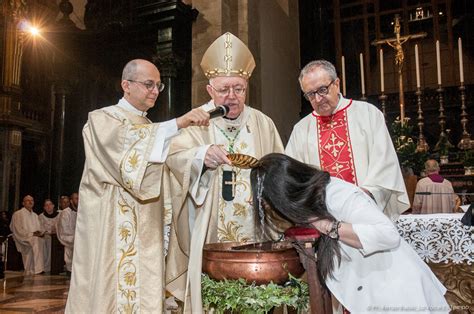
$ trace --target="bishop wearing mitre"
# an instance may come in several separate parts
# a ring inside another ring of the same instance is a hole
[[[166,162],[173,176],[179,183],[180,188],[173,192],[173,216],[170,235],[170,244],[166,264],[167,291],[183,302],[190,296],[191,302],[185,302],[185,311],[196,313],[202,312],[201,290],[201,274],[203,246],[207,243],[224,242],[246,242],[258,240],[254,226],[254,207],[251,202],[250,169],[239,168],[232,164],[229,157],[238,154],[258,158],[272,152],[283,152],[283,146],[278,132],[271,118],[246,103],[249,86],[248,81],[255,67],[255,61],[248,47],[238,38],[230,33],[225,33],[214,41],[207,50],[202,58],[201,67],[209,81],[206,88],[211,100],[201,107],[208,112],[219,106],[225,105],[229,108],[225,116],[211,119],[209,126],[189,127],[173,140],[168,158]],[[267,236],[275,236],[276,228],[269,228]]]

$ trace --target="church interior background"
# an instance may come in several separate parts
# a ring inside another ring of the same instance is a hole
[[[20,207],[22,196],[32,194],[36,201],[35,209],[40,212],[43,199],[50,198],[57,202],[60,195],[68,195],[78,190],[84,162],[84,153],[81,133],[89,112],[98,108],[115,104],[122,95],[120,84],[121,70],[126,62],[134,58],[145,58],[157,64],[166,87],[148,116],[153,121],[163,121],[177,116],[207,101],[206,80],[199,66],[204,50],[219,36],[228,30],[246,43],[254,55],[257,66],[250,81],[247,103],[268,115],[274,120],[284,142],[288,140],[294,124],[313,109],[302,95],[297,78],[301,68],[309,61],[322,58],[334,62],[347,98],[365,99],[384,111],[389,129],[400,114],[400,103],[403,98],[404,114],[412,131],[407,136],[412,138],[417,152],[430,154],[437,159],[446,154],[451,160],[445,167],[451,172],[463,167],[463,157],[474,150],[472,138],[474,131],[474,0],[408,0],[392,1],[370,0],[240,0],[140,0],[1,0],[0,8],[0,211],[12,211]],[[396,16],[400,24],[399,36],[411,38],[401,42],[404,65],[400,68],[395,62],[399,51],[385,42],[395,37]],[[463,178],[473,193],[473,175]],[[37,27],[39,34],[33,35],[29,27]]]
[[[2,56],[0,103],[0,175],[2,182],[0,193],[0,210],[11,210],[18,207],[23,194],[34,194],[39,205],[43,199],[73,192],[78,189],[84,161],[81,131],[89,111],[115,103],[121,97],[120,82],[121,69],[127,60],[134,58],[150,59],[158,65],[167,88],[160,96],[149,116],[154,121],[169,119],[207,101],[205,89],[206,80],[199,67],[199,62],[206,47],[223,32],[230,31],[247,43],[255,56],[257,67],[250,81],[248,103],[264,112],[274,120],[285,143],[298,119],[311,111],[310,104],[302,97],[297,80],[300,68],[313,59],[324,58],[334,63],[342,80],[342,58],[344,59],[345,96],[357,99],[364,98],[385,111],[389,126],[400,113],[398,72],[395,62],[396,50],[386,44],[372,45],[375,41],[394,37],[394,21],[397,14],[400,18],[400,36],[424,32],[427,36],[403,42],[404,60],[402,71],[406,116],[410,121],[415,142],[419,132],[418,122],[423,123],[422,133],[432,153],[440,137],[440,94],[444,111],[443,126],[455,147],[465,132],[472,135],[474,127],[472,103],[473,63],[473,3],[467,0],[423,0],[384,1],[372,0],[294,1],[290,0],[266,1],[203,0],[185,1],[112,1],[16,0],[2,2],[0,45]],[[458,37],[462,40],[464,86],[461,94],[458,51]],[[417,93],[414,44],[418,45],[420,74],[420,98]],[[435,44],[439,39],[442,83],[438,86]],[[384,94],[381,90],[379,49],[383,49]],[[37,27],[41,32],[35,37],[28,31],[28,25]],[[360,56],[363,60],[364,91],[362,96]]]

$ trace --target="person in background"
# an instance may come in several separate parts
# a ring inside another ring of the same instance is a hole
[[[60,213],[57,224],[57,233],[58,239],[64,246],[64,259],[67,273],[71,275],[72,269],[74,242],[75,231],[77,215],[77,210],[78,200],[77,193],[73,193],[70,198],[71,202],[71,206],[66,208]]]
[[[51,250],[52,240],[51,236],[56,234],[56,226],[58,219],[58,212],[55,208],[54,203],[49,199],[45,199],[43,207],[43,212],[39,215],[39,219],[42,225],[43,230],[45,231],[44,238],[44,272],[51,272]]]
[[[436,160],[430,159],[425,162],[425,172],[427,177],[420,179],[417,183],[412,208],[414,214],[452,213],[455,207],[456,200],[456,196],[454,192],[453,187],[450,181],[442,177],[439,173],[440,168],[438,163]]]
[[[371,312],[398,313],[402,310],[419,313],[449,313],[450,308],[444,297],[446,289],[410,245],[401,238],[396,227],[388,217],[382,213],[374,201],[361,188],[335,177],[331,177],[329,173],[303,163],[283,154],[269,154],[261,159],[256,167],[252,169],[251,178],[254,205],[259,207],[256,217],[256,223],[272,220],[272,213],[279,215],[296,225],[317,229],[321,236],[317,244],[318,272],[332,294],[344,308],[352,313],[366,313]],[[260,223],[258,231],[264,226]]]
[[[0,241],[1,249],[0,256],[1,254],[0,269],[0,279],[4,279],[5,264],[5,260],[7,252],[8,243],[8,237],[11,233],[10,226],[9,228],[10,223],[10,219],[9,215],[7,211],[0,211]]]
[[[77,192],[75,192],[70,195],[70,205],[71,209],[77,212],[79,199],[79,196]]]
[[[58,212],[60,212],[65,209],[69,207],[70,207],[70,198],[68,196],[64,195],[63,194],[60,198],[59,203],[59,207]]]
[[[10,225],[10,220],[9,213],[6,211],[0,211],[0,236],[5,237],[6,237],[11,234]]]
[[[25,269],[25,275],[40,274],[44,272],[44,241],[43,237],[45,232],[42,226],[38,216],[33,210],[34,202],[34,198],[30,195],[26,195],[22,200],[23,207],[15,212],[14,212],[10,226],[17,249],[22,255],[23,264]]]

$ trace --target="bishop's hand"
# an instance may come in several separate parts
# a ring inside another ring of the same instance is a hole
[[[225,149],[218,145],[211,145],[207,151],[205,156],[204,163],[207,168],[212,169],[216,169],[219,165],[224,164],[226,164],[231,165],[231,161],[229,160],[227,156],[228,152]]]

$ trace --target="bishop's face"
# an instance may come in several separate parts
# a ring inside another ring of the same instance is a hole
[[[213,100],[216,106],[222,105],[226,104],[229,108],[229,112],[226,117],[233,119],[238,117],[243,111],[245,106],[245,102],[247,85],[247,80],[241,77],[217,77],[211,79],[206,87],[209,94]]]
[[[328,116],[332,114],[336,108],[339,101],[340,86],[339,85],[339,79],[332,80],[328,73],[324,70],[320,68],[316,68],[304,76],[301,81],[301,88],[306,97],[310,102],[315,112],[322,116]]]

